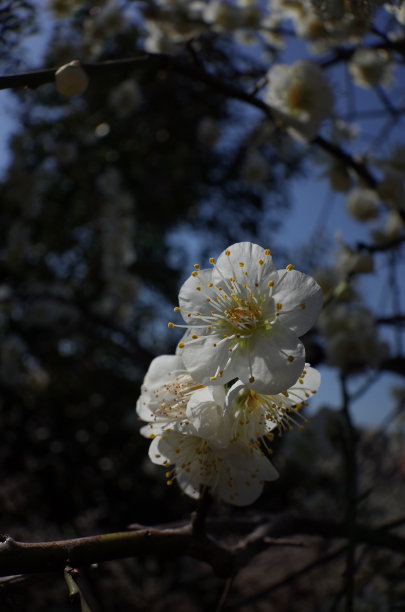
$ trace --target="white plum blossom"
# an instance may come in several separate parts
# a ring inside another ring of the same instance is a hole
[[[305,349],[299,338],[314,325],[322,306],[322,292],[318,284],[309,276],[294,270],[292,264],[281,270],[276,269],[269,250],[248,242],[233,244],[221,254],[217,261],[209,259],[214,268],[201,270],[198,265],[180,289],[179,306],[174,309],[180,312],[185,322],[186,333],[178,346],[185,366],[193,379],[203,384],[224,384],[237,378],[259,393],[274,394],[285,390],[297,380],[305,365]],[[170,322],[168,327],[175,327],[174,323]]]
[[[274,432],[281,433],[306,420],[299,412],[319,386],[321,375],[305,361],[305,349],[299,337],[314,324],[322,305],[322,291],[314,279],[288,266],[283,270],[276,270],[269,250],[248,242],[233,244],[221,254],[216,262],[211,258],[212,268],[203,270],[197,265],[189,278],[180,289],[178,310],[184,318],[186,331],[175,355],[161,355],[153,360],[146,375],[136,407],[139,418],[146,423],[139,432],[150,440],[149,457],[153,463],[166,467],[167,485],[175,481],[187,495],[197,499],[204,489],[230,503],[241,506],[253,503],[261,493],[265,482],[275,480],[279,476],[269,459]]]
[[[317,391],[320,381],[320,374],[307,363],[296,384],[282,393],[273,396],[259,394],[238,381],[231,386],[204,386],[196,383],[185,369],[180,355],[163,355],[153,360],[146,375],[136,409],[139,417],[148,424],[141,428],[142,435],[151,439],[149,457],[153,463],[167,468],[166,476],[169,486],[175,480],[185,493],[194,498],[199,496],[201,488],[208,488],[213,494],[230,503],[242,506],[252,503],[262,492],[264,482],[276,479],[278,474],[266,455],[272,452],[268,447],[273,437],[273,430],[278,429],[280,433],[297,422],[302,405]]]
[[[306,362],[305,367],[297,381],[288,389],[278,394],[271,395],[257,393],[239,381],[233,384],[226,397],[224,415],[230,422],[231,440],[242,441],[251,446],[254,439],[266,443],[266,438],[270,443],[274,436],[273,432],[277,429],[280,435],[283,431],[290,429],[303,417],[299,412],[311,396],[317,392],[320,384],[320,373]],[[300,424],[300,428],[304,427]]]
[[[186,408],[191,395],[197,390],[204,386],[196,383],[185,369],[181,357],[177,355],[162,355],[153,359],[144,380],[141,391],[141,395],[137,401],[136,410],[139,417],[150,424],[144,427],[141,433],[148,437],[155,432],[182,422],[186,417]]]
[[[208,488],[211,493],[230,503],[241,506],[253,503],[260,496],[265,481],[271,481],[277,479],[278,473],[262,452],[237,443],[227,448],[216,447],[208,440],[199,436],[191,424],[182,434],[173,430],[167,431],[162,435],[153,439],[149,449],[149,456],[153,463],[162,465],[168,468],[174,466],[166,473],[169,486],[175,479],[182,490],[191,497],[196,498],[200,496],[201,488]]]
[[[372,189],[361,187],[357,187],[348,194],[347,201],[347,209],[350,215],[355,219],[359,221],[365,221],[375,219],[378,214],[378,208],[379,198],[377,192]]]
[[[366,49],[359,48],[355,52],[349,62],[348,66],[349,72],[355,83],[359,86],[365,88],[376,87],[378,84],[387,86],[390,84],[392,75],[392,67],[390,63],[390,56],[385,50],[377,49]]]
[[[265,95],[265,100],[292,129],[294,133],[309,139],[315,136],[323,120],[331,115],[333,104],[333,94],[329,82],[318,65],[308,60],[300,60],[291,65],[277,64],[270,69],[267,75],[269,83]]]

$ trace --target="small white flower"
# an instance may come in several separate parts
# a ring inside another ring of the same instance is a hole
[[[297,422],[302,405],[317,391],[320,381],[320,374],[307,363],[297,382],[285,392],[272,396],[259,394],[238,381],[228,389],[223,385],[206,387],[196,384],[184,368],[181,358],[177,355],[164,355],[154,359],[146,375],[137,407],[138,416],[148,423],[141,429],[141,433],[152,440],[149,450],[149,456],[152,462],[167,467],[166,477],[169,485],[175,480],[186,494],[195,498],[199,496],[202,486],[210,489],[211,493],[232,504],[245,505],[252,503],[260,495],[265,481],[277,479],[277,472],[268,459],[271,449],[263,450],[273,438],[273,430],[278,429],[280,433]]]
[[[375,190],[359,187],[352,190],[349,194],[347,200],[347,209],[350,215],[355,219],[359,221],[365,221],[375,219],[378,214],[378,207],[379,197]]]
[[[313,138],[316,134],[322,121],[331,114],[333,105],[333,95],[332,90],[327,79],[318,65],[308,60],[301,60],[291,65],[277,64],[271,68],[267,75],[269,83],[265,95],[265,100],[272,108],[277,110],[282,118],[298,133],[308,139]]]
[[[221,254],[217,261],[209,259],[214,268],[201,270],[197,267],[180,289],[179,306],[174,309],[180,311],[186,323],[186,333],[179,345],[184,364],[193,379],[203,384],[223,384],[237,378],[260,393],[273,394],[289,388],[298,378],[305,365],[305,349],[299,338],[314,325],[322,306],[322,292],[318,284],[309,276],[297,271],[290,265],[284,270],[276,270],[269,250],[248,242],[233,244]],[[169,323],[169,327],[175,327],[174,323]]]
[[[389,55],[385,50],[377,49],[357,49],[348,63],[349,72],[355,83],[359,86],[365,88],[375,87],[379,84],[387,86],[390,84],[392,76],[392,68]]]
[[[193,393],[189,400],[187,412],[190,418],[172,423],[172,427],[164,426],[162,422],[150,425],[146,430],[153,428],[152,439],[149,449],[149,456],[152,462],[166,467],[167,484],[171,485],[175,479],[181,488],[187,495],[198,499],[202,486],[210,489],[211,493],[232,504],[245,505],[252,503],[262,492],[264,481],[277,479],[278,473],[257,444],[233,441],[229,430],[230,420],[223,418],[225,391],[222,386],[202,389]]]
[[[155,436],[155,432],[182,422],[186,419],[186,410],[188,402],[192,394],[204,386],[195,382],[185,369],[181,357],[177,355],[161,355],[152,360],[141,389],[141,394],[136,405],[136,411],[139,417],[150,424],[142,429],[141,433],[147,437]]]
[[[174,478],[183,491],[191,497],[198,498],[202,487],[207,487],[211,493],[232,504],[241,506],[253,503],[260,496],[265,481],[272,481],[278,477],[278,473],[263,453],[257,449],[252,451],[249,447],[237,443],[225,449],[215,447],[207,440],[198,435],[190,425],[187,433],[180,433],[173,430],[165,431],[163,435],[156,437],[152,442],[149,449],[149,457],[153,463],[167,467],[167,484],[172,484]]]
[[[320,373],[307,363],[298,380],[288,389],[279,394],[271,395],[257,393],[239,381],[233,384],[226,397],[224,416],[229,422],[229,429],[232,435],[231,441],[243,442],[248,445],[252,445],[254,439],[259,443],[273,440],[273,432],[276,428],[280,434],[287,429],[292,429],[293,424],[297,424],[300,419],[307,422],[300,413],[302,406],[307,404],[308,399],[317,392],[320,384]]]

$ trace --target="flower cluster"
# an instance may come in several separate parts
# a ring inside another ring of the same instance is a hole
[[[148,455],[153,463],[165,466],[168,485],[175,479],[183,491],[192,497],[198,497],[202,487],[230,503],[243,506],[252,503],[261,493],[264,482],[277,479],[277,472],[269,460],[270,446],[275,431],[280,434],[302,418],[299,411],[320,385],[320,374],[306,363],[304,346],[299,338],[314,324],[321,308],[322,294],[320,287],[311,277],[297,271],[290,265],[284,270],[276,270],[269,250],[248,242],[231,245],[216,260],[210,259],[211,269],[202,269],[197,265],[180,290],[178,311],[182,316],[185,324],[168,326],[186,328],[175,355],[162,355],[153,360],[146,375],[137,407],[138,416],[147,423],[140,431],[143,435],[152,439]]]

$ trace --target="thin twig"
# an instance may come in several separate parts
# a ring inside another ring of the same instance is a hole
[[[346,598],[345,612],[353,612],[354,608],[354,598],[355,560],[357,540],[356,533],[357,503],[357,477],[356,440],[356,433],[352,423],[349,404],[350,400],[346,385],[345,377],[341,375],[342,405],[342,413],[344,417],[346,425],[345,461],[346,465],[347,501],[346,519],[348,531],[348,543],[346,560],[345,581],[345,592]]]

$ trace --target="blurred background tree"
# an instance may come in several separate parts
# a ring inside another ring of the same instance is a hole
[[[307,175],[312,164],[318,172],[320,157],[332,190],[350,193],[353,217],[378,222],[368,244],[342,245],[337,264],[316,270],[333,249],[328,236],[301,250],[300,270],[313,273],[324,289],[327,303],[317,332],[307,338],[307,352],[312,365],[325,362],[339,369],[346,390],[347,376],[375,376],[384,368],[403,374],[403,292],[397,279],[404,233],[403,179],[405,170],[402,119],[405,103],[384,89],[391,67],[402,70],[405,48],[403,3],[389,3],[389,12],[370,3],[333,2],[335,15],[327,3],[251,2],[114,1],[98,2],[55,0],[44,5],[16,0],[2,3],[0,13],[0,62],[4,74],[60,66],[74,59],[89,66],[89,86],[81,96],[66,98],[51,83],[13,91],[17,127],[9,143],[9,160],[0,185],[0,326],[1,530],[17,539],[36,540],[78,536],[123,528],[131,522],[154,524],[184,518],[194,505],[174,488],[164,488],[162,476],[147,461],[147,444],[138,434],[134,407],[142,379],[153,355],[173,352],[176,339],[166,326],[180,286],[193,262],[202,263],[235,241],[250,240],[271,247],[291,214],[290,179]],[[281,439],[276,446],[280,478],[255,505],[256,512],[275,513],[293,507],[331,518],[346,516],[352,461],[367,462],[360,489],[370,503],[362,505],[366,521],[396,518],[404,498],[402,441],[403,389],[398,387],[394,409],[397,437],[353,431],[347,402],[340,415],[324,409],[305,432]],[[269,67],[286,59],[290,38],[295,58],[310,54],[326,73],[344,67],[357,87],[366,85],[380,103],[379,116],[388,119],[397,136],[367,149],[355,139],[348,120],[368,119],[369,109],[358,111],[351,93],[345,108],[335,99],[335,111],[309,145],[290,133],[288,122],[264,112]],[[224,585],[198,566],[172,566],[152,558],[100,569],[95,606],[108,610],[214,609]],[[256,604],[260,610],[338,610],[343,600],[340,578],[335,580],[319,595],[304,589],[301,604],[294,600],[302,588],[298,580],[271,605],[264,585],[266,570],[259,572],[256,595],[246,587],[250,577],[243,577],[230,598],[230,610]],[[359,566],[358,600],[366,609],[391,610],[405,601],[400,585],[403,569],[395,554],[379,553]],[[392,310],[379,321],[365,308],[357,283],[358,272],[372,271],[378,256],[390,258]],[[9,586],[5,591],[10,609],[65,610],[63,586],[49,583],[44,596],[43,583]],[[393,517],[367,491],[380,468],[393,485],[388,495]],[[139,63],[111,66],[92,75],[91,65],[135,56]],[[283,244],[273,254],[280,267],[296,250],[295,245]],[[392,346],[376,332],[379,323],[396,330]],[[286,554],[277,556],[281,583],[290,569]],[[360,49],[375,53],[371,59],[354,57]],[[224,504],[214,511],[221,516],[233,514]],[[381,607],[366,607],[379,595]],[[382,585],[373,581],[379,571]]]

